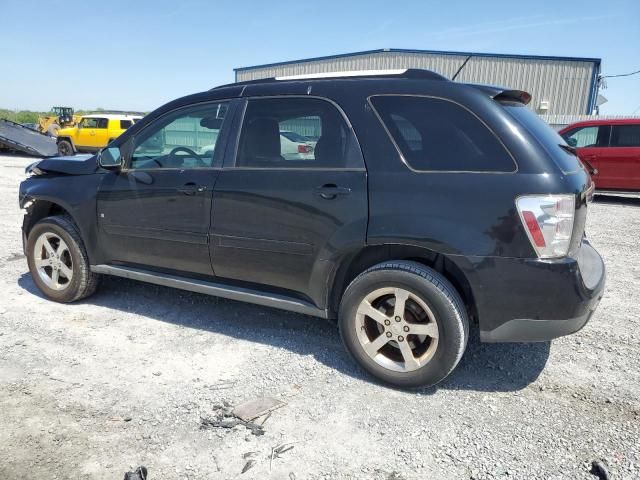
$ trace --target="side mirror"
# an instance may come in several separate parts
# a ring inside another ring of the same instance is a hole
[[[114,169],[122,167],[122,158],[120,150],[118,147],[109,147],[102,150],[98,153],[98,164],[102,167],[108,169]]]
[[[577,139],[573,138],[567,138],[566,141],[568,145],[574,148],[578,147],[577,146]]]

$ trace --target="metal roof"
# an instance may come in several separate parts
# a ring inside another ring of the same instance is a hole
[[[601,62],[601,58],[577,57],[551,56],[535,55],[511,54],[485,53],[468,52],[408,49],[387,48],[383,49],[379,49],[309,58],[271,63],[251,66],[234,68],[235,72],[261,68],[271,67],[299,63],[306,63],[316,61],[335,59],[380,53],[402,53],[421,54],[442,55],[461,56],[484,57],[505,58],[550,61],[576,61],[580,62],[593,63],[600,66]]]

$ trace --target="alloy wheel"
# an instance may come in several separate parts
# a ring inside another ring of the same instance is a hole
[[[407,372],[416,370],[426,365],[432,358],[437,348],[439,335],[438,325],[435,317],[428,305],[416,295],[402,288],[382,288],[369,293],[358,306],[355,323],[357,336],[362,347],[369,357],[382,367],[399,372]]]
[[[46,286],[54,290],[63,290],[69,286],[73,277],[73,263],[71,254],[68,246],[62,238],[56,234],[51,232],[45,232],[38,237],[34,246],[34,263],[39,277]]]

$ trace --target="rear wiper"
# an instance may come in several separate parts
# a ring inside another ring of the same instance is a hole
[[[558,146],[567,152],[579,158],[579,160],[583,162],[587,167],[590,174],[591,175],[595,175],[599,172],[598,171],[588,160],[578,157],[576,148],[569,145],[563,144],[558,144]]]

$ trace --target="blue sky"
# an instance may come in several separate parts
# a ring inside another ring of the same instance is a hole
[[[0,17],[4,19],[0,35],[0,107],[46,110],[54,104],[88,108],[151,110],[176,97],[233,81],[235,67],[380,48],[399,48],[593,57],[602,58],[603,75],[624,73],[640,69],[640,0],[529,1],[389,1],[269,1],[129,0],[43,2],[32,0],[0,0]],[[608,89],[601,91],[609,100],[600,111],[609,114],[640,114],[640,75],[607,80]]]

